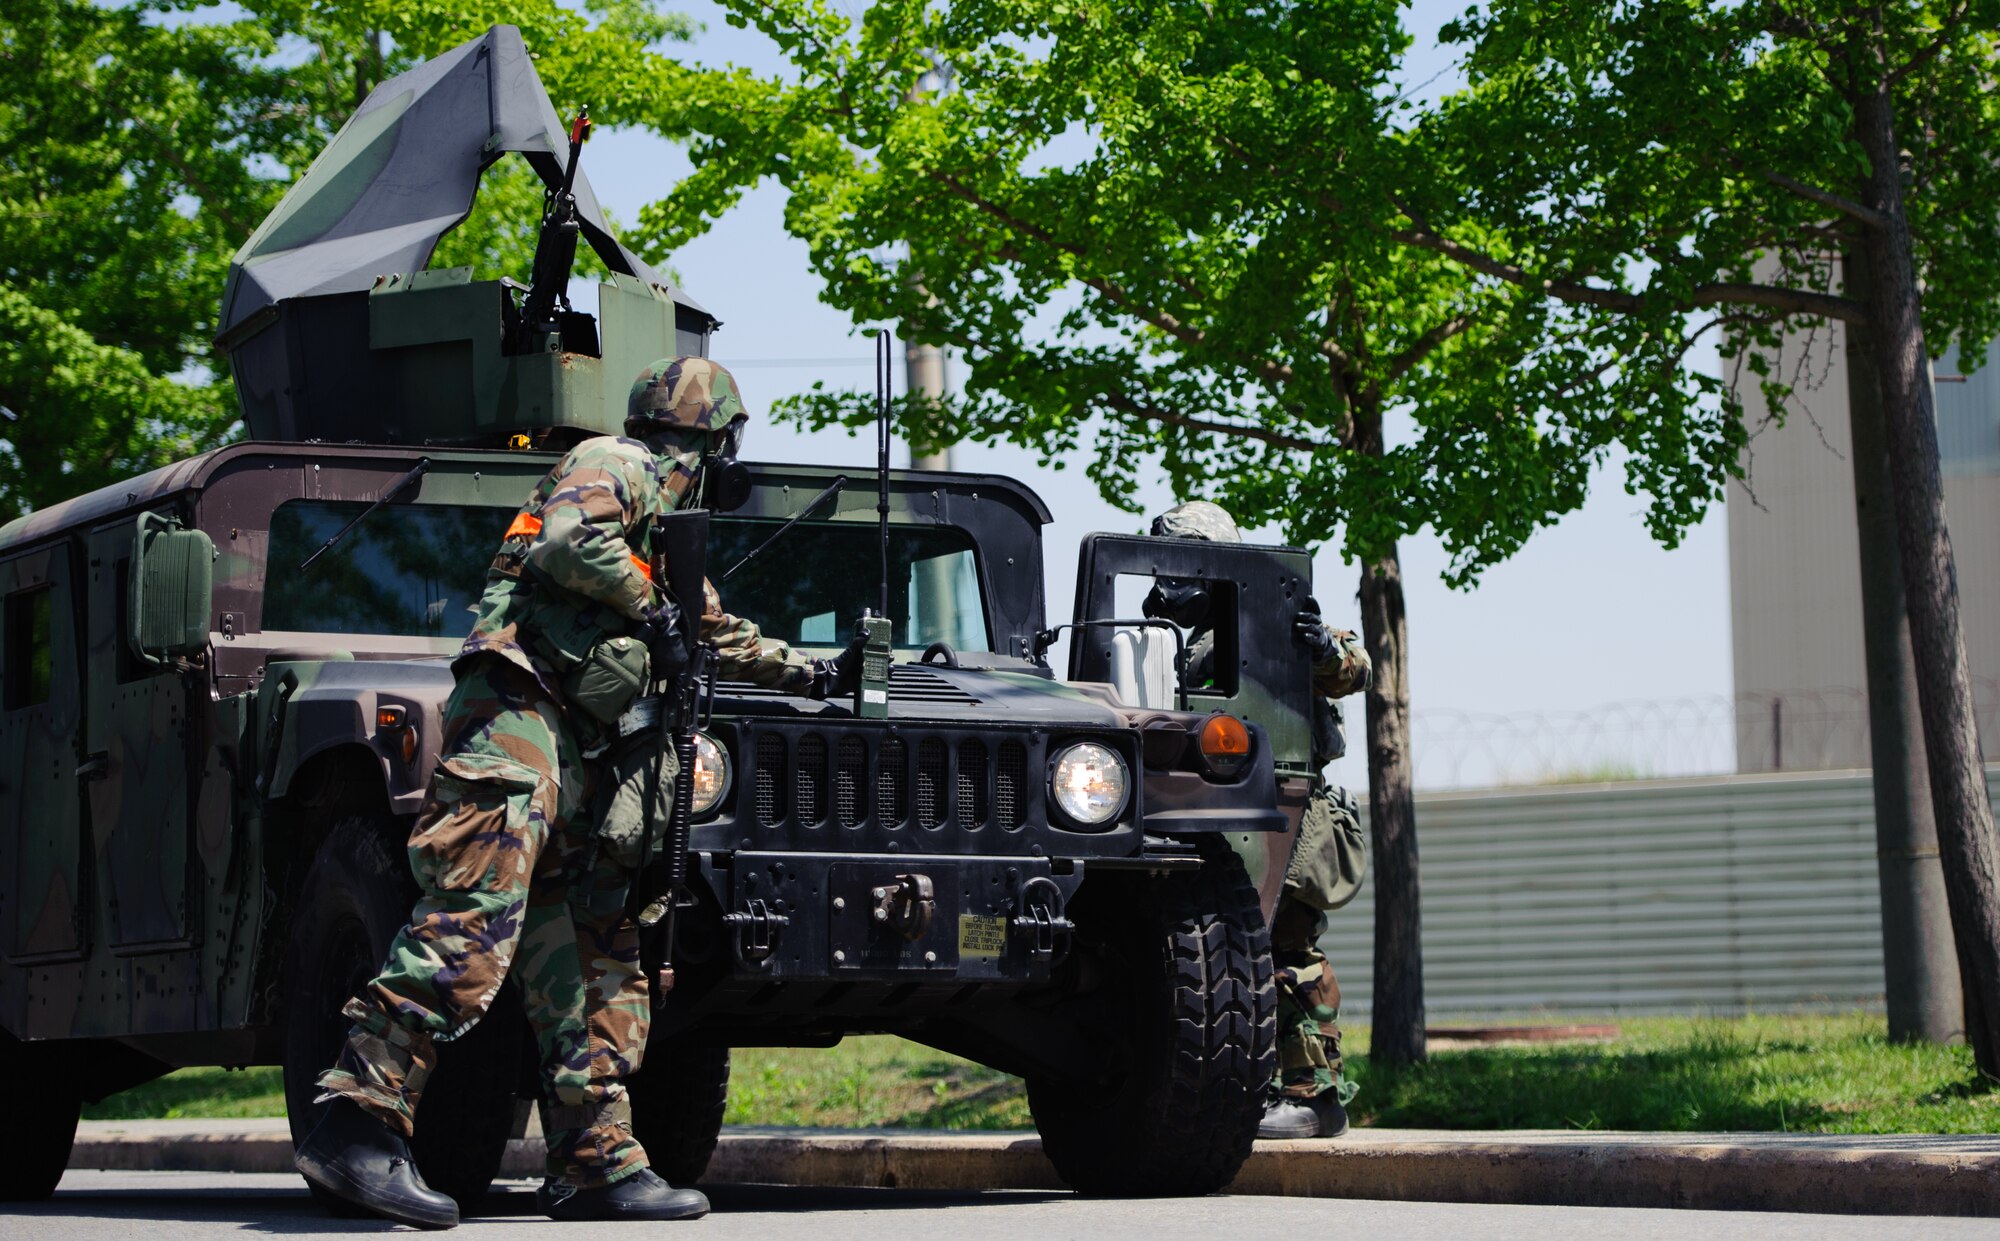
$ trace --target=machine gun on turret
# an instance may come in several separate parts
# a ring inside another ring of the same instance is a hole
[[[567,292],[581,228],[574,188],[582,147],[593,127],[586,107],[581,108],[570,126],[568,151],[561,184],[547,188],[528,290],[512,332],[508,352],[518,354],[542,351],[547,336],[566,332],[572,313]]]

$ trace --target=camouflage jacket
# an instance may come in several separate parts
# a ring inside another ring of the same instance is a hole
[[[692,463],[659,459],[640,441],[602,435],[575,447],[540,481],[507,530],[489,571],[472,630],[460,655],[492,652],[533,673],[545,691],[560,702],[560,680],[602,638],[625,632],[661,601],[651,577],[646,539],[653,518],[674,510],[687,492]],[[753,623],[723,613],[711,586],[705,589],[701,635],[721,650],[723,676],[796,691],[810,679],[809,663],[783,642],[766,641]]]

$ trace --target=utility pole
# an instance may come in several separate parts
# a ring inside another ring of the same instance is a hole
[[[955,643],[961,632],[957,586],[958,557],[941,554],[914,564],[915,616],[911,642],[949,641]],[[941,403],[946,394],[947,378],[945,352],[939,347],[913,343],[905,336],[906,389],[911,402]],[[912,447],[912,468],[918,470],[952,470],[952,451],[949,445],[934,453],[918,454]]]
[[[1865,327],[1843,325],[1851,438],[1850,452],[1858,523],[1864,642],[1889,1036],[1892,1042],[1950,1042],[1965,1037],[1964,1001],[1936,829],[1911,643],[1878,377]],[[1847,295],[1866,300],[1871,276],[1863,248],[1856,245],[1842,255]]]
[[[913,401],[921,400],[940,404],[947,393],[947,379],[945,351],[938,347],[911,342],[905,337],[906,365],[906,390]],[[912,456],[912,468],[926,470],[952,470],[952,451],[947,446],[939,452]]]

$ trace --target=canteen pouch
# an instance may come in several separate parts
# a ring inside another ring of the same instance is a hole
[[[600,781],[594,809],[597,821],[594,837],[603,853],[624,869],[635,869],[646,855],[645,838],[649,822],[655,835],[653,855],[663,841],[672,809],[674,784],[679,775],[679,762],[671,744],[661,748],[657,731],[649,730],[625,739],[607,756],[605,778]],[[653,777],[655,762],[660,764],[657,786]],[[653,809],[649,820],[649,799]]]
[[[1324,911],[1340,909],[1358,894],[1368,866],[1368,847],[1352,797],[1343,789],[1333,789],[1321,784],[1311,794],[1285,875],[1285,889],[1308,906]]]
[[[564,673],[560,687],[566,702],[601,723],[615,724],[649,682],[650,668],[648,649],[644,643],[630,636],[606,637],[591,646],[581,661]]]

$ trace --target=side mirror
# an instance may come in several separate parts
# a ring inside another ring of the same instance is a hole
[[[214,544],[203,531],[181,528],[175,520],[149,511],[138,518],[127,593],[126,642],[143,663],[162,667],[174,658],[199,653],[207,644],[212,600]]]

